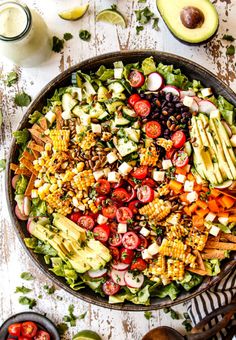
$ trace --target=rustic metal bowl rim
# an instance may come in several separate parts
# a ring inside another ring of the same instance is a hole
[[[11,182],[11,176],[10,166],[12,155],[16,146],[14,137],[10,147],[10,156],[8,159],[6,170],[6,186],[5,184],[8,211],[18,237],[26,252],[42,272],[61,288],[71,294],[87,302],[101,307],[124,311],[140,311],[155,310],[185,302],[209,289],[227,275],[236,265],[235,258],[229,261],[219,275],[208,280],[210,282],[203,283],[193,291],[180,294],[174,302],[169,299],[159,299],[157,304],[151,302],[149,306],[139,305],[135,305],[130,303],[116,304],[109,304],[107,300],[101,298],[96,296],[92,297],[92,292],[85,296],[83,294],[83,290],[78,292],[71,289],[66,283],[61,281],[58,277],[50,272],[46,264],[40,262],[39,257],[28,248],[26,246],[24,242],[20,222],[16,217],[13,210],[13,204]],[[215,82],[222,92],[234,101],[236,107],[236,96],[233,90],[228,87],[223,81],[219,79],[211,72],[206,69],[202,66],[186,58],[170,53],[151,50],[133,50],[131,51],[123,51],[108,53],[102,55],[87,59],[69,68],[55,77],[40,91],[38,95],[28,108],[18,126],[17,130],[21,129],[25,126],[29,116],[36,108],[40,100],[45,101],[48,92],[59,87],[61,82],[72,73],[81,68],[85,68],[94,64],[104,64],[109,63],[109,60],[121,60],[125,58],[136,59],[141,60],[152,55],[156,58],[164,58],[167,64],[171,64],[180,62],[184,65],[178,67],[183,68],[186,66],[190,70],[196,69],[198,73],[203,73],[211,80],[211,84]]]

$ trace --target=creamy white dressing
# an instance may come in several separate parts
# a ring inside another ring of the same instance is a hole
[[[15,37],[19,35],[23,32],[27,25],[27,17],[25,12],[24,9],[19,6],[14,4],[10,4],[6,3],[6,4],[1,7],[3,8],[0,8],[0,35],[9,38]]]

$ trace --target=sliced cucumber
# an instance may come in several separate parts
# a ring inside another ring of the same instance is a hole
[[[96,95],[96,92],[93,86],[87,81],[84,83],[84,88],[86,95]]]
[[[114,78],[117,79],[122,79],[123,73],[123,67],[121,68],[115,68],[114,71]]]
[[[130,121],[123,117],[121,116],[120,118],[116,113],[114,122],[116,127],[120,127],[125,126],[131,123],[130,122]]]
[[[126,139],[124,138],[122,138],[118,140],[116,145],[115,145],[121,156],[124,157],[132,153],[137,151],[138,147],[137,144],[130,140],[126,141]]]
[[[73,98],[71,94],[67,93],[65,93],[62,97],[62,103],[63,111],[70,111],[78,104],[78,100],[74,99]]]
[[[97,118],[101,121],[105,121],[109,119],[110,118],[110,114],[106,111],[105,111]]]
[[[106,103],[107,110],[108,110],[111,115],[113,113],[116,112],[117,108],[123,106],[124,106],[124,102],[120,101],[115,101],[111,103]]]
[[[98,88],[97,95],[97,100],[100,102],[104,102],[108,100],[110,96],[110,94],[107,88],[103,86],[101,86]]]
[[[112,95],[112,99],[123,100],[125,101],[126,99],[126,95],[123,93],[114,93],[113,91]]]
[[[141,127],[141,125],[140,120],[139,122],[138,120],[134,122],[132,126],[134,129],[140,129]]]
[[[186,155],[190,156],[192,152],[192,147],[190,142],[188,140],[184,145],[184,151],[188,154]]]
[[[132,109],[131,109],[126,106],[125,105],[122,109],[123,115],[124,117],[133,122],[134,121],[135,121],[137,117],[137,113]]]
[[[108,89],[113,92],[116,93],[122,93],[125,89],[121,83],[117,81],[118,82],[111,82],[113,83],[109,84]]]
[[[136,129],[134,129],[131,127],[127,128],[125,128],[124,131],[127,137],[131,140],[137,143],[139,142],[141,133],[140,130]]]
[[[77,105],[72,109],[72,113],[76,116],[79,117],[81,115],[85,113],[88,113],[89,111],[89,107],[90,107],[89,105],[85,105],[81,106],[82,105]]]
[[[102,115],[105,111],[105,109],[102,104],[101,104],[97,102],[90,110],[89,114],[91,118],[99,118],[101,114]]]

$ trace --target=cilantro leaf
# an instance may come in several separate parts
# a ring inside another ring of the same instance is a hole
[[[57,38],[59,37],[53,36],[52,40],[53,39],[52,43],[53,41],[52,51],[56,52],[57,53],[61,52],[64,46],[64,40],[62,39]]]
[[[157,31],[159,31],[159,18],[155,17],[157,18],[153,18],[153,23],[152,28],[156,30]]]
[[[33,290],[26,287],[23,285],[21,287],[17,286],[19,287],[16,287],[15,293],[19,293],[26,294],[32,291]]]
[[[136,33],[138,36],[140,32],[144,30],[144,26],[136,26]]]
[[[56,326],[58,331],[60,335],[64,335],[65,333],[68,329],[68,325],[65,323],[59,323],[61,324],[57,324],[57,326]]]
[[[1,159],[0,162],[0,172],[4,171],[6,167],[6,160],[5,159]]]
[[[233,45],[229,45],[231,46],[228,46],[226,51],[226,55],[231,56],[233,56],[235,53],[235,47]]]
[[[34,308],[37,304],[35,299],[26,297],[27,296],[20,296],[19,299],[19,303],[23,305],[28,305],[29,307],[29,309],[33,309],[33,306]]]
[[[148,320],[152,318],[153,317],[152,312],[148,311],[145,311],[144,314],[145,318]]]
[[[14,101],[16,105],[22,107],[27,106],[29,105],[31,101],[31,97],[23,91],[22,93],[17,93],[15,96]]]
[[[80,320],[84,319],[87,314],[87,311],[83,313],[78,316],[79,321]]]
[[[23,272],[20,277],[25,280],[30,281],[28,280],[33,280],[34,278],[32,274],[28,272]]]
[[[37,110],[33,112],[29,117],[29,123],[32,124],[36,123],[43,115],[38,111]]]
[[[136,20],[141,24],[145,24],[149,22],[154,15],[154,13],[147,7],[143,8],[145,9],[140,10],[136,10],[135,12],[136,16]]]
[[[85,41],[89,41],[91,37],[91,33],[86,30],[81,30],[79,33],[79,35],[80,39],[81,39]]]
[[[15,137],[16,141],[17,144],[21,144],[21,145],[25,146],[26,144],[29,139],[30,135],[28,129],[25,128],[25,129],[13,132],[13,136]]]
[[[68,33],[64,33],[63,37],[65,41],[66,40],[67,41],[72,39],[73,37],[73,35],[72,34],[67,32]]]
[[[18,81],[18,74],[15,72],[14,71],[10,72],[7,76],[7,78],[6,83],[8,87],[12,86],[14,84]]]
[[[77,318],[74,314],[74,306],[72,303],[70,306],[69,304],[68,311],[69,315],[65,315],[63,318],[63,321],[70,323],[71,328],[72,327],[76,326],[76,322]]]
[[[227,34],[223,35],[223,38],[222,39],[224,40],[233,42],[235,39],[232,35],[228,35]]]
[[[43,287],[44,289],[47,293],[48,294],[50,295],[54,293],[55,291],[55,287],[52,285],[50,288],[48,285],[44,285]]]

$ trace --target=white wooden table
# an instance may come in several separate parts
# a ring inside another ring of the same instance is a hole
[[[124,29],[102,23],[96,23],[94,14],[103,9],[109,7],[116,1],[102,0],[88,0],[90,4],[89,12],[78,22],[67,22],[60,19],[57,14],[60,11],[82,4],[82,0],[49,0],[45,1],[35,0],[25,0],[26,4],[36,9],[44,18],[54,35],[62,37],[65,32],[71,32],[75,38],[67,42],[63,52],[58,54],[54,53],[48,61],[39,67],[28,69],[22,69],[0,58],[0,107],[2,106],[4,122],[0,133],[0,158],[7,158],[11,138],[11,133],[15,130],[25,111],[14,106],[13,99],[16,92],[23,90],[34,98],[44,85],[61,72],[76,63],[87,58],[107,52],[130,49],[155,49],[171,52],[186,57],[199,63],[212,71],[236,91],[235,57],[226,57],[226,42],[222,41],[222,35],[228,32],[236,37],[236,0],[214,0],[220,15],[220,29],[214,40],[206,45],[194,47],[185,46],[173,38],[160,19],[160,32],[155,32],[148,23],[138,37],[136,33],[136,22],[134,10],[148,5],[158,16],[154,0],[147,0],[146,4],[139,4],[137,0],[117,0],[119,10],[128,18],[128,28]],[[173,320],[161,311],[154,311],[151,320],[146,319],[143,312],[134,313],[114,311],[89,305],[73,297],[59,288],[54,295],[47,295],[43,289],[44,283],[51,284],[45,275],[41,273],[24,252],[12,227],[5,202],[5,175],[1,172],[0,193],[1,224],[0,237],[0,323],[12,314],[23,311],[28,309],[18,303],[18,294],[14,294],[15,287],[20,286],[23,282],[20,278],[21,271],[29,271],[35,276],[35,280],[26,285],[33,288],[33,292],[29,296],[36,298],[38,302],[35,311],[42,313],[47,313],[48,317],[57,323],[62,322],[62,318],[67,312],[69,304],[75,304],[75,315],[87,311],[86,317],[82,320],[77,321],[77,326],[70,329],[64,339],[70,339],[79,329],[94,329],[105,339],[139,340],[148,330],[159,325],[168,325],[184,332],[181,322]],[[10,70],[16,70],[20,76],[20,82],[8,89],[3,81]],[[81,41],[78,33],[80,29],[88,29],[91,33],[92,37],[90,42]],[[182,314],[185,310],[185,306],[180,305],[174,308]],[[60,302],[55,295],[60,295],[64,299]],[[37,299],[40,294],[44,295],[42,299]]]

